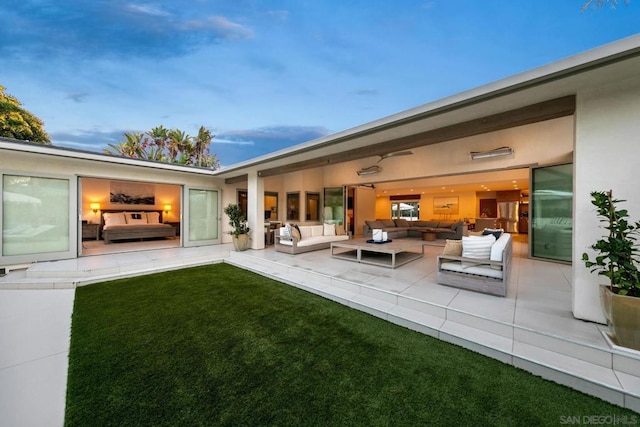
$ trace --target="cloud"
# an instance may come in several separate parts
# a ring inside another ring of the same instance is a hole
[[[81,103],[84,102],[89,95],[89,94],[85,92],[83,93],[76,93],[68,94],[65,98],[65,99],[69,99],[77,103]]]
[[[376,96],[380,93],[377,90],[373,89],[361,89],[363,90],[359,90],[352,92],[354,95],[361,96]]]
[[[78,130],[70,132],[51,132],[50,135],[53,146],[70,148],[87,151],[98,152],[103,152],[103,149],[107,148],[109,144],[117,144],[124,139],[123,134],[126,132],[132,132],[131,128],[124,130],[115,130],[106,132],[94,130]]]
[[[236,41],[254,37],[254,29],[236,22],[229,17],[208,13],[207,9],[195,10],[170,1],[156,3],[142,2],[125,2],[121,0],[81,2],[74,0],[25,0],[15,5],[0,3],[0,54],[4,58],[35,59],[69,58],[76,61],[85,58],[125,58],[129,56],[159,58],[184,55],[204,46],[225,41]],[[197,13],[198,18],[188,16]]]
[[[227,131],[216,135],[211,146],[211,151],[216,154],[223,165],[229,165],[274,152],[327,135],[329,131],[324,127],[304,126],[282,126],[265,127],[253,129]]]

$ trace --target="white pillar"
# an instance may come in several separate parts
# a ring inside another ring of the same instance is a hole
[[[248,173],[248,185],[247,216],[248,224],[251,229],[250,236],[251,240],[250,245],[252,249],[264,249],[265,245],[264,238],[264,180],[258,176],[256,171],[252,171]]]

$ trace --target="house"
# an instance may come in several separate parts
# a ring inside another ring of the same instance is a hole
[[[332,221],[361,234],[363,220],[391,216],[400,203],[420,203],[419,217],[425,219],[442,214],[443,206],[458,206],[458,218],[481,216],[482,190],[459,191],[453,196],[446,186],[474,181],[525,181],[526,199],[520,190],[520,204],[527,205],[530,255],[573,265],[573,313],[576,318],[604,323],[599,305],[598,280],[580,262],[581,255],[602,233],[590,203],[590,191],[614,189],[618,198],[630,200],[625,207],[640,215],[640,199],[632,174],[640,164],[635,152],[640,138],[640,41],[638,35],[517,75],[350,129],[215,171],[148,162],[0,139],[0,168],[3,197],[1,208],[0,266],[83,256],[82,231],[92,238],[89,225],[99,220],[102,210],[155,211],[178,230],[180,246],[213,245],[231,241],[221,207],[229,203],[245,203],[249,225],[275,220],[305,223]],[[253,226],[252,249],[264,249],[261,226]],[[442,193],[414,191],[411,189],[445,187]]]

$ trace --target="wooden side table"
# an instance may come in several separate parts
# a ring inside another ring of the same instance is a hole
[[[436,232],[434,231],[423,231],[422,234],[422,240],[425,241],[434,241],[437,239]]]
[[[180,236],[180,232],[181,224],[180,222],[167,222],[167,224],[171,225],[176,231],[176,235],[177,237]]]
[[[82,240],[86,240],[91,239],[99,240],[99,224],[82,224]]]

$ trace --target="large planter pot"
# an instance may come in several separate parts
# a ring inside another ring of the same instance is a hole
[[[640,298],[619,295],[611,291],[609,287],[602,285],[600,289],[601,303],[604,315],[610,328],[615,340],[618,345],[640,351]]]
[[[240,234],[237,236],[234,235],[232,239],[233,241],[234,249],[237,251],[243,251],[247,249],[248,249],[249,243],[249,235],[247,234]]]

